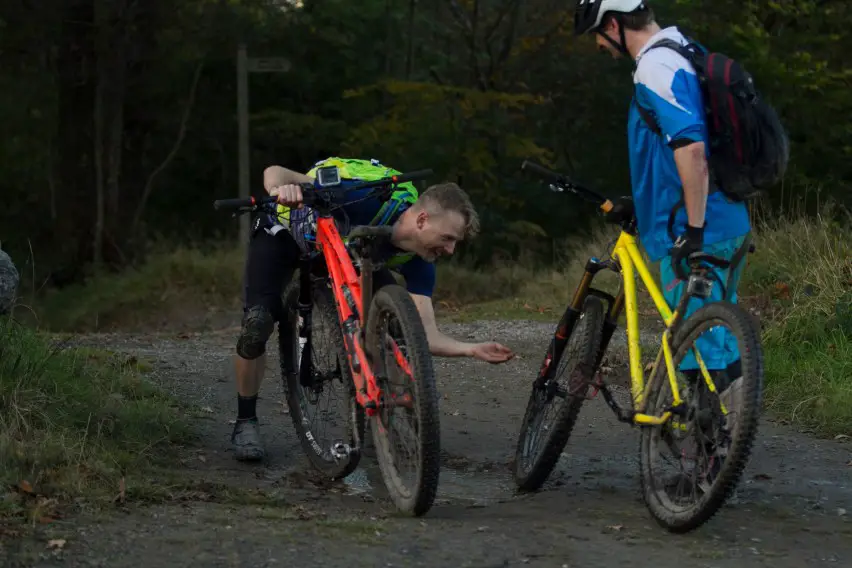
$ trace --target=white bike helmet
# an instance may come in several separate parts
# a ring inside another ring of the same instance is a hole
[[[644,0],[577,0],[575,12],[574,29],[576,35],[581,35],[597,29],[600,25],[605,15],[610,12],[630,13],[645,6]]]

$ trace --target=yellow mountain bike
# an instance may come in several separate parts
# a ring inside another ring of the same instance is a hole
[[[701,526],[721,508],[740,479],[756,435],[762,398],[763,366],[759,332],[749,314],[729,301],[710,302],[684,318],[689,298],[709,298],[715,274],[711,267],[728,268],[728,260],[698,252],[688,258],[691,269],[686,289],[675,309],[671,310],[638,250],[636,220],[632,213],[618,220],[622,231],[607,259],[590,258],[572,299],[558,323],[533,386],[517,443],[514,471],[515,482],[522,492],[539,489],[555,466],[569,438],[583,402],[600,392],[620,421],[640,427],[640,481],[644,501],[656,521],[671,532],[686,532]],[[622,312],[626,312],[626,325],[632,401],[631,408],[620,408],[598,369]],[[641,358],[639,317],[636,287],[637,271],[666,325],[661,344],[646,384]],[[719,333],[720,326],[729,330],[723,345],[729,350],[731,338],[736,341],[738,366],[709,371],[695,343],[704,333]],[[572,193],[597,204],[606,214],[613,209],[612,201],[573,182],[567,177],[525,160],[521,170],[532,171],[549,182],[552,191]],[[620,274],[622,283],[616,296],[591,287],[596,274],[608,269]],[[671,453],[674,473],[667,476],[657,471],[665,453]],[[685,357],[691,353],[699,368],[681,372]],[[732,377],[731,368],[741,368],[741,377]]]

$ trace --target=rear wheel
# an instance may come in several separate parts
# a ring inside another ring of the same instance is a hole
[[[285,387],[289,411],[303,450],[315,468],[332,479],[339,479],[348,475],[357,468],[361,456],[348,450],[361,446],[365,428],[364,411],[355,399],[354,385],[345,354],[342,334],[332,294],[327,279],[312,280],[310,323],[310,349],[303,349],[305,326],[298,309],[300,283],[297,277],[285,291],[284,317],[279,325],[279,345],[282,377]],[[309,366],[310,384],[303,386],[300,373],[303,364]]]
[[[672,341],[673,360],[676,370],[696,344],[696,340],[706,332],[719,334],[723,326],[735,340],[740,356],[742,378],[730,376],[725,371],[711,372],[717,393],[712,393],[702,375],[690,381],[681,371],[677,372],[680,392],[685,408],[683,415],[674,417],[662,426],[643,427],[640,443],[640,466],[642,492],[646,504],[656,521],[671,532],[683,533],[696,529],[710,519],[727,500],[739,481],[749,458],[758,427],[763,385],[763,358],[758,333],[748,313],[730,302],[715,302],[699,309],[683,322]],[[672,392],[665,365],[661,365],[654,377],[649,394],[647,414],[659,416],[672,405]],[[663,469],[667,464],[673,467],[667,475]],[[724,400],[727,416],[722,411],[720,400]]]
[[[550,363],[557,366],[550,380],[538,387],[534,384],[522,423],[516,450],[514,469],[514,478],[519,491],[536,491],[546,481],[556,464],[570,436],[582,405],[587,395],[601,341],[604,313],[603,301],[594,296],[588,296],[572,331],[568,342],[559,359]]]
[[[370,307],[366,332],[366,344],[384,401],[394,402],[393,408],[383,405],[372,418],[371,427],[377,458],[383,478],[393,501],[400,511],[415,516],[423,515],[431,508],[437,491],[440,469],[440,430],[437,393],[431,356],[424,328],[416,307],[409,293],[399,285],[391,284],[382,287],[376,292]]]

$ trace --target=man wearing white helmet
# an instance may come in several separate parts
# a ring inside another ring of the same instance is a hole
[[[630,57],[635,61],[634,94],[628,115],[628,139],[633,201],[625,200],[613,211],[619,214],[635,212],[641,242],[652,262],[660,261],[662,288],[668,303],[674,307],[685,288],[683,262],[692,253],[700,250],[732,261],[730,269],[716,271],[725,287],[714,286],[712,296],[704,301],[692,300],[685,316],[691,314],[704,303],[725,299],[736,302],[736,290],[750,238],[751,228],[746,203],[729,200],[710,180],[708,165],[708,133],[700,83],[692,64],[674,49],[649,48],[660,40],[671,40],[683,46],[689,43],[676,26],[661,28],[655,20],[653,11],[646,0],[576,0],[575,34],[596,33],[596,44],[614,57]],[[742,372],[736,342],[730,334],[720,334],[711,338],[702,337],[697,345],[710,370],[728,370],[718,378],[722,401],[729,409],[741,382]],[[694,381],[698,366],[690,351],[680,368]],[[656,129],[649,126],[649,115]]]

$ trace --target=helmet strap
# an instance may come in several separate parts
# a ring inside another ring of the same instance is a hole
[[[631,57],[626,45],[625,28],[621,14],[613,14],[613,17],[619,25],[619,29],[620,43],[615,41],[608,35],[603,32],[600,27],[597,30],[598,34],[604,38],[618,51],[627,57]]]

